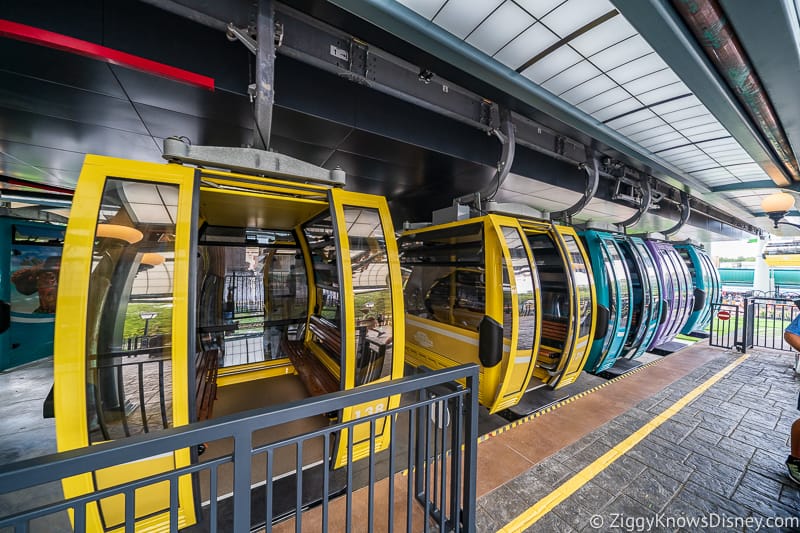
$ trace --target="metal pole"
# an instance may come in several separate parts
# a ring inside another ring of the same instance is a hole
[[[268,149],[271,135],[272,109],[274,101],[274,83],[275,39],[274,12],[272,0],[259,0],[256,24],[257,38],[255,81],[255,116],[254,147],[262,149]]]

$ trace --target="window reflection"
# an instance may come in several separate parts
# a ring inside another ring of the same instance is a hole
[[[521,350],[531,350],[535,341],[536,326],[534,284],[531,265],[519,231],[515,228],[503,227],[503,233],[510,252],[517,292],[520,321],[519,326],[517,348]],[[504,309],[504,332],[509,338],[512,330],[508,314]],[[506,269],[504,263],[504,306],[506,301],[505,286]],[[509,292],[508,297],[508,307],[510,308],[511,301]]]
[[[91,443],[121,438],[167,427],[172,424],[171,360],[175,219],[179,187],[174,185],[153,184],[112,178],[107,180],[102,199],[95,240],[88,295],[87,336],[87,416]]]
[[[392,364],[392,333],[393,321],[390,274],[385,240],[378,210],[345,206],[344,213],[350,251],[354,296],[354,307],[356,315],[356,386],[390,375]]]

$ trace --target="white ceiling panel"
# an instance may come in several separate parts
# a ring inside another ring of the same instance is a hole
[[[629,139],[639,142],[672,133],[675,131],[671,126],[664,124],[664,125],[648,129],[634,134],[628,135]]]
[[[590,57],[591,61],[602,70],[607,71],[621,66],[652,53],[652,49],[641,36],[636,35],[602,51]]]
[[[640,110],[619,117],[609,122],[608,125],[613,128],[616,129],[622,128],[657,116],[654,113],[648,109],[640,109]],[[634,101],[638,107],[641,107],[641,103],[632,98],[631,101]]]
[[[652,109],[668,122],[675,123],[693,118],[707,116],[709,114],[705,106],[699,105],[692,106],[666,113],[659,112],[658,108],[662,106],[656,105]],[[681,98],[671,102],[680,105],[685,99]]]
[[[490,56],[495,54],[502,47],[509,42],[512,37],[517,35],[535,23],[535,19],[513,2],[506,1],[468,36],[466,41]]]
[[[630,95],[623,89],[619,87],[616,87],[583,101],[578,104],[579,108],[591,114],[599,110],[630,98]]]
[[[662,116],[666,116],[672,113],[693,107],[702,105],[694,94],[679,99],[654,105],[652,110]],[[704,108],[702,112],[706,113],[709,111]],[[680,118],[675,118],[674,120],[680,120]]]
[[[600,75],[585,82],[561,94],[560,97],[570,103],[577,104],[614,88],[619,88],[611,79],[604,75]]]
[[[495,54],[494,58],[512,69],[516,69],[559,40],[555,34],[538,22],[532,26],[515,38],[502,48]]]
[[[687,127],[677,128],[681,133],[688,136],[711,132],[719,130],[722,126],[715,120],[712,122],[701,125],[691,127]]]
[[[694,176],[704,180],[716,179],[725,176],[732,176],[731,172],[724,168],[717,168],[713,169],[705,170],[693,173]]]
[[[690,94],[690,91],[683,82],[679,81],[669,85],[645,92],[637,95],[637,98],[643,103],[647,105],[653,105],[659,102],[688,94]]]
[[[561,37],[564,37],[614,9],[610,2],[606,0],[569,0],[561,5],[540,20]]]
[[[535,63],[521,73],[536,83],[541,83],[564,70],[576,64],[582,60],[581,56],[571,48],[562,46]]]
[[[565,2],[565,0],[515,0],[517,4],[518,4],[535,17],[541,18],[554,9]]]
[[[418,13],[429,20],[439,11],[444,4],[446,0],[400,0],[400,3]]]
[[[635,122],[627,126],[615,128],[616,130],[626,136],[641,132],[648,129],[658,127],[667,124],[659,117],[654,116],[648,119]]]
[[[720,127],[719,129],[703,133],[687,135],[687,138],[691,141],[695,143],[701,142],[707,140],[728,136],[728,132],[723,128]]]
[[[668,69],[663,69],[653,73],[633,80],[624,84],[624,87],[633,94],[636,95],[649,91],[680,81],[675,73]]]
[[[674,132],[675,133],[670,133],[657,138],[649,139],[642,142],[643,146],[656,153],[662,150],[664,150],[687,144],[687,140],[681,134]]]
[[[731,137],[726,137],[728,138],[718,139],[712,140],[699,143],[699,147],[706,149],[707,147],[722,146],[728,146],[732,145],[739,146],[737,142]]]
[[[664,118],[677,129],[682,131],[687,128],[691,128],[713,123],[717,123],[716,119],[709,112],[701,115],[680,120],[676,120],[668,118]]]
[[[632,36],[636,35],[636,31],[624,17],[618,15],[571,40],[569,44],[583,55],[588,57],[598,52]]]
[[[629,62],[619,67],[609,70],[608,73],[617,83],[624,84],[638,78],[669,67],[665,63],[654,51],[644,56]]]
[[[501,4],[502,0],[449,0],[435,17],[432,22],[434,22],[457,37],[463,39],[470,33]]]
[[[598,120],[605,121],[626,113],[629,113],[641,108],[641,103],[632,97],[592,113],[592,116]],[[635,113],[631,113],[632,117]]]
[[[600,70],[591,64],[587,59],[577,64],[554,76],[541,85],[554,94],[560,95],[601,74]]]
[[[696,153],[700,151],[696,146],[692,145],[688,145],[674,148],[663,151],[660,155],[665,158],[673,156],[678,156],[682,154],[691,153]]]

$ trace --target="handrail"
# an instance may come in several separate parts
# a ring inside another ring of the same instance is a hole
[[[414,376],[402,378],[385,383],[368,385],[349,391],[341,391],[275,406],[238,413],[143,435],[133,436],[120,441],[107,442],[83,448],[38,457],[0,466],[0,494],[24,489],[111,466],[122,464],[197,445],[201,443],[246,434],[256,430],[276,426],[290,421],[340,410],[346,407],[435,386],[466,378],[468,385],[477,384],[478,368],[474,363]],[[477,404],[477,393],[473,393],[471,401]],[[365,417],[352,422],[359,423],[369,419]],[[54,463],[58,463],[58,468],[52,468]]]

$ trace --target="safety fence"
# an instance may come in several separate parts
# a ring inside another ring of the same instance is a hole
[[[709,345],[727,348],[735,348],[740,351],[745,352],[753,346],[785,351],[793,351],[792,347],[784,340],[784,330],[800,312],[795,299],[784,297],[746,297],[737,303],[712,303],[712,321],[710,329]]]
[[[123,501],[124,517],[118,527],[133,532],[138,517],[137,498],[153,485],[168,486],[168,497],[161,512],[165,528],[176,532],[179,526],[179,486],[190,475],[202,505],[198,525],[191,530],[244,532],[256,527],[268,532],[274,529],[302,531],[304,519],[318,531],[475,531],[478,366],[466,365],[456,368],[420,374],[392,381],[200,422],[71,451],[0,466],[0,496],[20,494],[13,513],[0,517],[0,528],[11,528],[15,531],[56,530],[46,520],[54,517],[63,528],[69,514],[74,530],[84,531],[98,502]],[[190,464],[79,496],[43,504],[24,495],[67,478],[186,449],[195,449],[225,442],[226,453],[205,453]],[[259,444],[256,433],[272,432],[288,423],[334,413],[396,395],[403,395],[400,407]],[[353,462],[354,433],[374,447],[380,429],[391,433],[388,448]],[[346,445],[347,465],[334,469],[331,449]],[[308,463],[314,448],[321,453],[321,461]],[[278,471],[289,464],[289,471]]]

